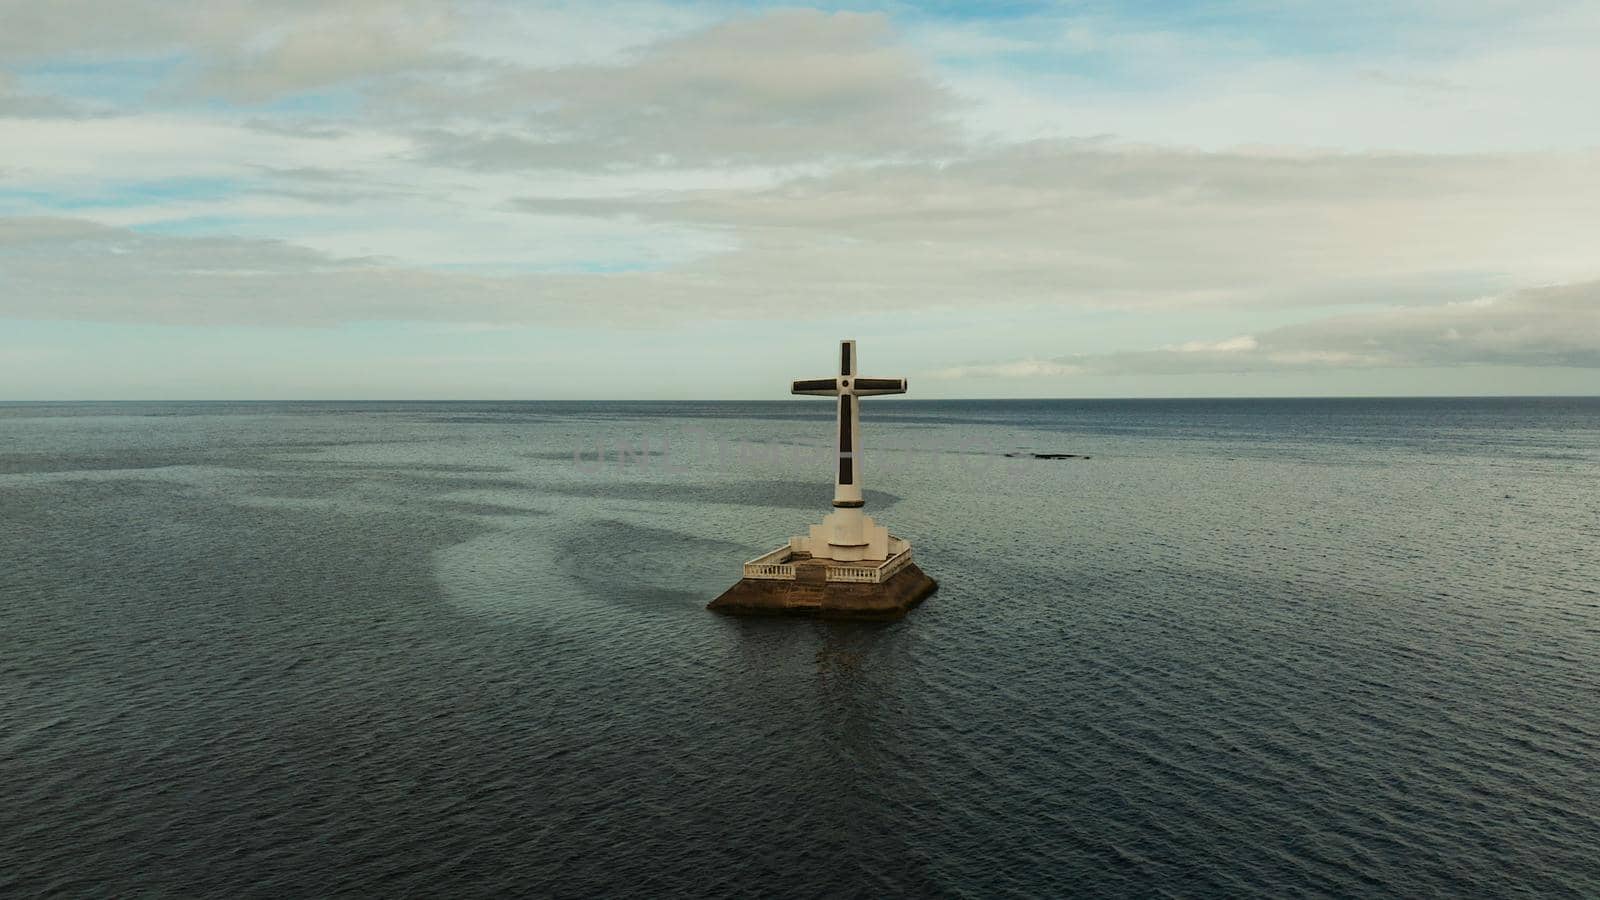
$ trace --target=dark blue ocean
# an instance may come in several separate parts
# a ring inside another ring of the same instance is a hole
[[[830,403],[200,403],[0,405],[0,894],[119,896],[531,895],[1016,896],[1600,896],[1600,399],[867,402],[862,413],[868,512],[906,539],[941,590],[902,622],[874,625],[721,618],[703,610],[751,558],[828,511]],[[1076,453],[1089,459],[1039,460],[1005,453]]]

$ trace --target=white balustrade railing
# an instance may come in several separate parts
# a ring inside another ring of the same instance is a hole
[[[874,583],[878,581],[878,572],[877,568],[861,567],[842,567],[828,566],[826,570],[825,577],[827,581],[843,582]]]
[[[880,566],[825,566],[825,580],[831,582],[868,583],[884,583],[912,562],[911,548],[906,547]],[[792,551],[786,545],[743,563],[743,575],[748,578],[776,580],[795,580],[797,566],[787,561],[792,558]]]
[[[831,581],[861,583],[883,583],[911,563],[911,552],[908,546],[881,566],[829,566],[826,570],[826,580]]]
[[[911,563],[912,557],[911,551],[909,547],[897,554],[878,570],[878,581],[887,581],[894,575]]]
[[[783,562],[791,557],[790,547],[783,546],[744,563],[743,568],[744,577],[760,579],[785,580],[793,580],[796,576],[796,566]]]

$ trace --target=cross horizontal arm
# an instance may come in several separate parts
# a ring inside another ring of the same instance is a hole
[[[853,392],[858,395],[865,396],[906,393],[907,389],[907,383],[906,379],[875,378],[859,377],[854,380]]]
[[[792,394],[801,395],[836,396],[838,392],[838,380],[834,378],[797,380],[792,383]]]

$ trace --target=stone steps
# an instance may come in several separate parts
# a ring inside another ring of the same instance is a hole
[[[789,585],[783,600],[783,607],[800,610],[816,610],[820,608],[826,594],[825,582],[807,583],[797,581]]]

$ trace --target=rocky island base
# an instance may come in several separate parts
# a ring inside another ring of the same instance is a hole
[[[826,579],[827,560],[792,559],[796,570],[792,579],[744,577],[708,605],[709,610],[730,615],[776,616],[807,616],[824,619],[883,620],[899,619],[936,590],[938,584],[913,563],[907,562],[884,581],[860,583]]]

